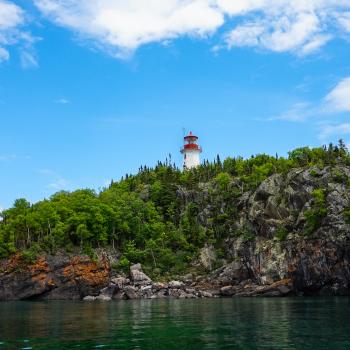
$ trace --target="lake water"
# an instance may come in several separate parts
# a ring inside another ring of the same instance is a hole
[[[153,349],[157,350],[168,349],[324,349],[350,349],[350,298],[336,298],[232,299],[180,300],[157,300],[102,302],[68,302],[64,301],[36,302],[14,302],[0,303],[0,349]]]

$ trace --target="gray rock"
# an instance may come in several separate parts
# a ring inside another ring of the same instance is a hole
[[[168,286],[168,285],[164,283],[160,282],[155,282],[152,284],[152,288],[157,291],[158,290],[164,289],[169,287]]]
[[[130,286],[128,286],[124,288],[124,292],[127,299],[139,299],[140,297],[140,296],[137,291],[136,291],[134,287]]]
[[[151,280],[146,274],[139,270],[138,270],[135,269],[130,271],[131,279],[135,284],[148,284],[152,282]]]
[[[214,264],[216,260],[216,252],[213,246],[211,245],[207,245],[201,249],[200,252],[200,262],[203,267],[207,270],[209,271],[213,269]]]
[[[114,284],[110,284],[108,287],[106,287],[100,291],[99,295],[103,295],[107,297],[112,297],[114,294],[119,288],[118,286]]]
[[[138,264],[135,264],[130,267],[130,271],[142,271],[142,267],[140,263],[136,263]]]
[[[142,292],[147,291],[152,289],[152,285],[148,285],[146,286],[142,286],[141,289]]]
[[[97,298],[94,296],[85,296],[83,299],[83,301],[93,301]]]
[[[95,300],[102,301],[111,301],[112,299],[111,297],[103,295],[98,295],[95,299]]]
[[[118,291],[117,293],[113,295],[113,299],[116,300],[122,300],[127,299],[127,297],[124,291]]]
[[[277,287],[278,291],[283,295],[287,295],[292,292],[292,288],[289,288],[291,287],[284,285],[280,285],[282,286]]]
[[[123,288],[123,286],[129,284],[130,282],[131,281],[127,278],[123,277],[115,277],[117,278],[113,278],[112,277],[111,282],[116,285],[120,288]]]
[[[172,280],[174,281],[170,281],[168,284],[169,288],[180,288],[184,286],[184,283],[180,281]]]
[[[235,294],[236,292],[236,288],[233,286],[229,285],[229,286],[222,287],[220,290],[220,294],[223,296],[231,296]]]

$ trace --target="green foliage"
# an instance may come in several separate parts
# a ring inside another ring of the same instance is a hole
[[[285,227],[278,227],[276,230],[274,235],[277,240],[281,241],[285,241],[287,237],[289,232],[288,231]]]
[[[231,175],[226,172],[221,172],[215,177],[214,181],[218,184],[219,188],[221,191],[225,191],[228,190],[229,185],[232,180]]]
[[[72,192],[58,192],[48,199],[32,204],[24,199],[16,200],[12,208],[0,212],[0,257],[6,257],[17,251],[22,251],[26,260],[31,261],[42,251],[54,253],[62,249],[72,252],[81,252],[94,256],[95,249],[109,246],[122,255],[117,267],[126,270],[130,264],[139,262],[154,273],[181,273],[196,256],[204,243],[211,243],[218,247],[229,235],[240,235],[246,241],[255,240],[255,234],[249,230],[235,231],[235,224],[238,218],[238,199],[243,192],[256,189],[263,180],[275,173],[286,174],[291,168],[334,166],[333,178],[340,183],[349,182],[337,169],[336,165],[350,165],[350,158],[344,142],[340,141],[338,145],[318,148],[299,148],[289,153],[288,158],[261,154],[245,159],[241,157],[228,158],[223,161],[218,157],[212,162],[204,161],[202,165],[194,169],[181,171],[171,163],[171,155],[165,163],[160,162],[153,168],[142,166],[136,176],[127,175],[118,182],[112,181],[109,187],[98,193],[89,189],[83,189]],[[316,190],[313,194],[313,206],[306,214],[306,234],[314,232],[319,226],[326,213],[324,191]],[[284,240],[287,233],[281,229],[276,232],[277,239]],[[207,195],[197,195],[201,192]]]
[[[309,235],[315,232],[321,225],[324,218],[327,214],[326,201],[326,197],[324,189],[316,189],[312,192],[313,200],[312,207],[304,213],[306,220],[305,235]]]
[[[33,244],[30,248],[25,250],[21,252],[21,255],[25,262],[33,264],[37,259],[41,251],[41,249],[39,245],[37,244]]]
[[[243,229],[239,229],[234,232],[234,236],[238,237],[242,237],[245,242],[253,241],[255,239],[256,235],[250,229],[246,228],[241,228]]]
[[[338,169],[334,169],[332,172],[332,176],[334,181],[341,184],[348,184],[349,180],[349,177],[342,171]]]
[[[116,267],[116,269],[119,269],[125,272],[127,272],[129,270],[130,264],[129,260],[124,256],[122,256],[119,261]]]

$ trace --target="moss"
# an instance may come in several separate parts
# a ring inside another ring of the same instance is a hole
[[[247,228],[241,228],[243,229],[238,229],[235,231],[234,231],[233,235],[237,237],[242,237],[244,242],[253,241],[256,237],[256,236],[253,231]]]
[[[276,230],[274,235],[277,240],[282,241],[286,240],[287,237],[289,232],[288,231],[287,229],[283,227],[278,227],[280,228],[276,228],[278,229]]]
[[[348,184],[349,180],[348,176],[342,171],[338,169],[334,169],[332,172],[332,179],[337,183],[344,184]]]
[[[316,178],[320,177],[320,173],[314,169],[311,169],[310,171],[310,175],[315,178]]]
[[[306,223],[304,233],[306,236],[310,235],[316,231],[321,225],[323,220],[327,215],[326,201],[326,197],[325,190],[321,189],[316,189],[312,192],[313,198],[313,202],[311,207],[309,210],[305,211],[304,215],[306,219]]]

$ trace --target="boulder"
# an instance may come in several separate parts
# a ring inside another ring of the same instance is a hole
[[[158,290],[164,289],[169,287],[168,286],[168,285],[164,283],[160,282],[155,282],[152,284],[152,288],[157,291]]]
[[[123,277],[116,277],[111,279],[111,283],[112,283],[118,286],[120,289],[124,287],[123,286],[128,284],[130,283],[130,279]]]
[[[152,281],[146,274],[139,270],[135,269],[130,271],[131,279],[135,285],[143,285],[151,283]]]
[[[130,271],[142,271],[142,265],[140,263],[136,263],[138,264],[135,264],[130,267]]]
[[[234,286],[230,285],[229,286],[225,286],[220,289],[220,294],[225,297],[234,295],[236,292],[236,288]]]
[[[173,288],[172,289],[176,288],[180,288],[184,286],[184,283],[180,281],[172,280],[174,281],[170,281],[168,284],[169,288]]]
[[[139,293],[138,293],[134,287],[130,286],[126,286],[124,289],[124,292],[127,299],[139,299],[140,297]]]
[[[117,285],[111,283],[108,287],[106,287],[101,290],[100,289],[99,295],[102,295],[108,297],[112,297],[119,288]]]
[[[142,292],[144,292],[152,289],[152,285],[145,285],[147,286],[142,286],[141,289]]]

